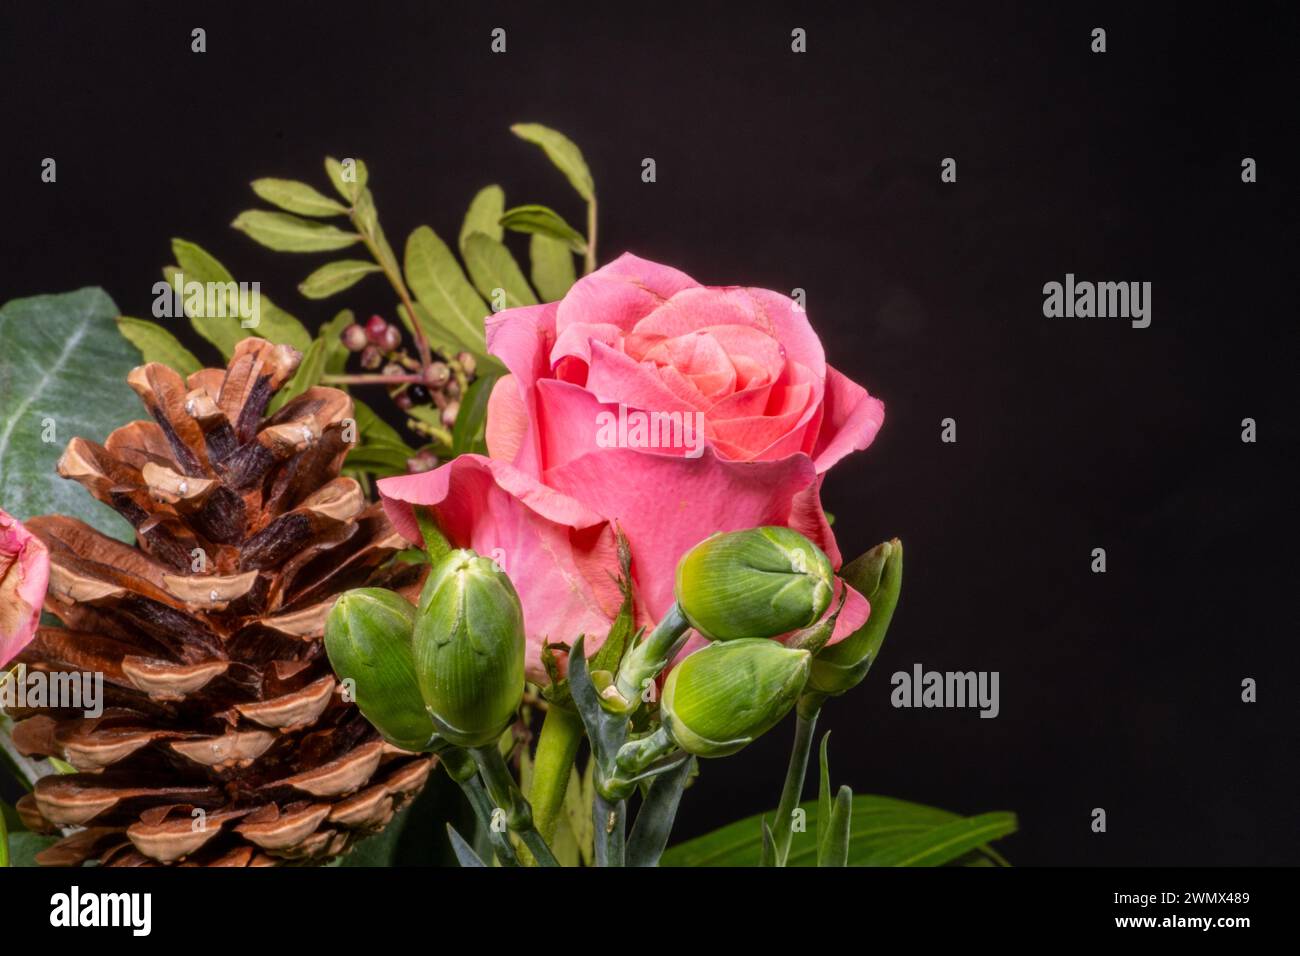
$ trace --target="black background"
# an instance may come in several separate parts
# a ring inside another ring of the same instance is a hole
[[[807,289],[809,313],[833,363],[887,402],[887,422],[874,446],[834,470],[823,493],[848,556],[897,533],[908,547],[905,594],[880,663],[866,683],[825,710],[836,782],[967,812],[1017,810],[1022,830],[1002,846],[1016,864],[1296,864],[1298,856],[1293,472],[1296,350],[1294,198],[1295,5],[889,4],[852,12],[740,5],[372,4],[6,4],[0,11],[0,168],[5,182],[0,299],[101,284],[127,314],[146,316],[173,235],[197,241],[313,327],[340,307],[391,312],[390,295],[368,282],[325,304],[303,301],[293,287],[324,258],[271,253],[226,226],[240,210],[259,205],[246,183],[260,175],[304,179],[327,191],[322,156],[364,156],[383,223],[395,242],[420,223],[452,238],[474,190],[499,181],[511,202],[545,202],[580,223],[582,204],[538,151],[508,133],[510,122],[538,120],[568,133],[586,152],[601,202],[601,259],[625,250],[678,266],[705,283]],[[711,764],[684,802],[677,834],[690,835],[775,804],[788,744],[788,723],[727,763]],[[892,709],[889,676],[917,662],[938,670],[999,670],[1002,715],[982,721],[975,711]],[[1153,282],[1153,324],[1141,331],[1118,319],[1044,319],[1041,287],[1070,271],[1082,279]],[[941,158],[957,158],[958,183],[940,183]],[[957,419],[958,443],[940,443],[940,419]],[[791,28],[808,30],[808,53],[790,52]],[[1242,157],[1257,159],[1259,183],[1241,183]],[[1241,703],[1242,678],[1259,681],[1259,703]],[[508,54],[488,50],[495,26],[508,30]],[[1258,420],[1258,444],[1241,443],[1241,419]],[[1090,573],[1092,548],[1107,549],[1108,573]],[[1108,833],[1089,831],[1094,806],[1108,810]],[[207,29],[207,53],[190,52],[191,28]],[[1089,52],[1095,26],[1107,29],[1108,53]],[[39,181],[45,156],[58,160],[57,184]],[[642,158],[657,160],[658,182],[640,181]]]

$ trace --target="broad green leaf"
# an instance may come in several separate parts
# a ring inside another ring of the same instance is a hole
[[[21,520],[52,512],[80,518],[103,532],[123,540],[131,540],[131,528],[109,508],[90,496],[80,485],[57,475],[56,464],[67,442],[76,435],[102,443],[112,430],[134,417],[142,417],[138,400],[124,379],[140,362],[135,349],[116,329],[117,307],[102,289],[88,288],[71,293],[15,299],[0,308],[0,461],[0,506]]]
[[[573,255],[566,243],[545,235],[533,234],[530,239],[530,274],[532,282],[544,302],[551,302],[561,300],[577,279]]]
[[[350,353],[340,338],[345,328],[356,322],[352,310],[341,310],[333,319],[321,326],[320,336],[325,342],[325,355],[324,374],[343,374]]]
[[[495,375],[479,376],[469,387],[461,401],[453,432],[452,456],[468,453],[479,453],[486,454],[485,430],[489,397],[498,379]]]
[[[308,252],[331,251],[345,248],[360,240],[359,234],[342,230],[335,226],[298,217],[288,213],[259,210],[248,210],[239,214],[232,223],[233,227],[245,233],[260,244],[277,251],[292,252]]]
[[[406,281],[421,306],[425,308],[435,327],[426,330],[432,339],[452,342],[459,348],[481,355],[486,353],[484,320],[488,311],[483,301],[470,284],[449,248],[431,228],[423,226],[413,231],[407,241],[404,260]]]
[[[174,239],[172,246],[179,265],[165,267],[162,274],[174,289],[181,283],[182,307],[197,332],[216,347],[227,360],[231,357],[238,342],[254,335],[304,351],[311,345],[312,337],[298,320],[277,306],[260,291],[260,283],[251,283],[242,288],[222,264],[199,246],[184,240]],[[191,288],[195,295],[187,294],[186,287],[197,282],[202,288]]]
[[[309,275],[298,287],[303,296],[313,299],[322,299],[348,289],[366,275],[382,271],[378,264],[364,260],[340,260],[326,264]]]
[[[316,338],[303,354],[298,367],[290,380],[275,396],[269,406],[269,411],[274,412],[286,403],[319,383],[324,370],[327,344],[325,338]]]
[[[57,835],[51,836],[44,836],[31,832],[21,831],[9,833],[8,845],[9,855],[8,866],[14,868],[28,868],[40,866],[36,860],[36,855],[54,844],[61,838]]]
[[[476,288],[490,302],[496,302],[498,288],[504,293],[504,308],[511,308],[537,304],[537,300],[509,250],[500,242],[480,232],[467,237],[465,258],[467,268]]]
[[[252,189],[259,197],[282,209],[305,216],[326,217],[347,214],[347,208],[317,191],[312,186],[298,181],[273,178],[262,178],[251,182]]]
[[[481,232],[500,241],[503,235],[502,225],[500,221],[504,210],[504,192],[499,185],[490,185],[479,191],[471,202],[463,222],[459,236],[458,243],[463,256],[466,239],[475,232]]]
[[[352,157],[351,179],[347,178],[350,173],[344,163],[328,156],[325,160],[326,171],[337,192],[351,203],[355,203],[362,194],[368,184],[368,171],[364,161]]]
[[[512,132],[518,137],[541,147],[553,164],[563,172],[573,187],[584,200],[591,202],[595,198],[594,181],[579,148],[569,139],[557,131],[537,123],[521,123],[511,126]]]
[[[183,376],[187,376],[203,367],[201,362],[171,333],[158,323],[120,315],[116,320],[119,332],[140,351],[144,363],[157,362],[168,366]]]
[[[1017,822],[1013,813],[997,812],[957,820],[915,835],[910,839],[893,843],[874,853],[866,865],[911,867],[943,865],[991,841],[1008,835],[1016,830]]]
[[[523,233],[548,236],[565,243],[570,250],[578,254],[586,254],[586,241],[582,234],[572,227],[557,213],[547,207],[533,204],[515,207],[502,213],[500,225],[509,230]],[[499,241],[501,237],[498,235],[493,237]]]
[[[941,809],[882,796],[862,795],[853,798],[848,860],[849,866],[903,865],[887,861],[916,858],[915,866],[965,863],[971,849],[978,847],[983,857],[998,862],[1004,862],[986,843],[1011,833],[1016,829],[1016,817],[1010,813],[997,813],[965,818]],[[662,861],[663,866],[757,866],[761,855],[761,814],[731,823],[713,832],[669,848]],[[794,833],[787,866],[815,866],[817,857],[816,821],[819,814],[817,800],[800,804],[806,815],[806,829]],[[929,852],[921,855],[922,841],[941,828],[960,823],[968,828],[962,840],[941,834],[942,847],[932,847]],[[969,843],[973,834],[982,836],[978,843]],[[912,848],[903,853],[904,845]]]

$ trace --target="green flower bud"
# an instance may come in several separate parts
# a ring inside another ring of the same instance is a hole
[[[347,591],[337,599],[326,621],[324,636],[326,650],[332,667],[340,678],[351,683],[348,692],[363,714],[387,741],[406,750],[423,751],[430,746],[435,730],[420,694],[416,677],[411,643],[415,608],[399,594],[381,588],[362,588]]]
[[[691,626],[711,639],[769,638],[812,624],[827,610],[833,594],[834,578],[831,565],[825,554],[805,536],[785,527],[772,526],[714,535],[692,548],[678,563],[676,578],[676,598]]]
[[[479,747],[495,741],[513,719],[523,694],[525,641],[522,606],[509,579],[492,560],[477,556],[472,550],[454,550],[437,562],[425,583],[415,621],[413,641],[415,668],[421,695],[439,733],[456,746]]]
[[[660,714],[663,725],[681,749],[701,757],[722,757],[736,752],[776,724],[791,709],[805,685],[809,670],[810,652],[791,649],[769,639],[740,639],[723,643],[713,643],[688,656],[669,674],[663,689]]]
[[[839,695],[851,689],[861,682],[876,658],[883,643],[900,594],[903,568],[903,550],[901,541],[894,539],[877,546],[843,568],[840,575],[868,599],[872,610],[867,622],[857,631],[839,643],[823,648],[814,656],[807,691],[827,696]]]

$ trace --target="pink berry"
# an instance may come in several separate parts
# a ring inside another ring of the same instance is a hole
[[[364,369],[372,371],[378,369],[383,362],[383,354],[375,345],[367,345],[364,349],[361,356],[361,364]]]
[[[389,323],[386,327],[382,337],[382,341],[378,343],[380,347],[388,351],[393,351],[399,348],[402,343],[402,338],[401,333],[395,325]]]
[[[425,379],[427,384],[435,389],[443,387],[450,379],[450,370],[445,363],[438,361],[434,361],[429,366],[425,373]]]
[[[459,405],[459,401],[451,401],[442,409],[441,419],[442,423],[445,427],[450,428],[454,426],[458,415]]]
[[[465,352],[461,352],[456,356],[456,360],[460,365],[465,374],[470,377],[474,376],[476,369],[476,359],[471,353]]]
[[[382,346],[384,337],[389,324],[380,316],[376,314],[371,316],[365,326],[365,332],[370,342],[378,346]]]
[[[368,339],[364,328],[355,322],[345,328],[340,336],[341,341],[350,352],[361,352],[367,344]]]

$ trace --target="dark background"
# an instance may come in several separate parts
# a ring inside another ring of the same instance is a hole
[[[305,179],[327,192],[322,156],[364,156],[383,223],[395,243],[423,222],[451,239],[475,190],[499,181],[511,202],[544,202],[580,223],[582,204],[536,149],[507,132],[512,121],[540,121],[568,133],[586,152],[601,203],[601,259],[625,250],[678,266],[706,283],[807,289],[809,314],[834,364],[888,403],[887,423],[871,449],[839,465],[823,491],[846,555],[898,534],[908,547],[905,595],[878,667],[865,684],[824,711],[838,783],[967,812],[1017,810],[1022,830],[1002,845],[1015,864],[1296,864],[1298,853],[1294,508],[1296,304],[1293,193],[1297,18],[1294,4],[1223,5],[1217,10],[1159,4],[877,5],[854,13],[665,3],[590,6],[370,2],[308,5],[7,3],[0,11],[0,168],[4,189],[0,299],[101,284],[127,314],[147,316],[173,235],[197,241],[313,327],[343,306],[391,313],[391,294],[368,281],[324,304],[302,300],[294,286],[325,257],[273,254],[226,226],[240,210],[260,205],[246,185],[259,175]],[[710,766],[684,802],[677,834],[691,835],[775,804],[788,745],[787,724],[738,756]],[[934,670],[999,670],[1002,714],[891,708],[889,675],[918,661]],[[1152,281],[1153,325],[1140,331],[1121,319],[1044,319],[1041,286],[1069,272],[1082,279]],[[958,444],[940,443],[940,419],[957,419]],[[1240,182],[1241,157],[1257,159],[1259,183]],[[508,30],[508,54],[488,51],[493,27]],[[1094,26],[1108,30],[1108,53],[1088,51]],[[957,158],[958,183],[940,183],[939,162]],[[1107,548],[1108,573],[1090,573],[1092,548]],[[1241,703],[1242,678],[1259,681],[1259,703]],[[57,158],[57,184],[39,182],[43,157]],[[207,53],[190,53],[190,29],[207,29]],[[1091,808],[1107,809],[1108,833],[1090,832]],[[794,26],[808,30],[808,53],[789,51]],[[1239,441],[1245,416],[1258,420],[1258,444]],[[656,158],[658,182],[640,182],[642,158]]]

